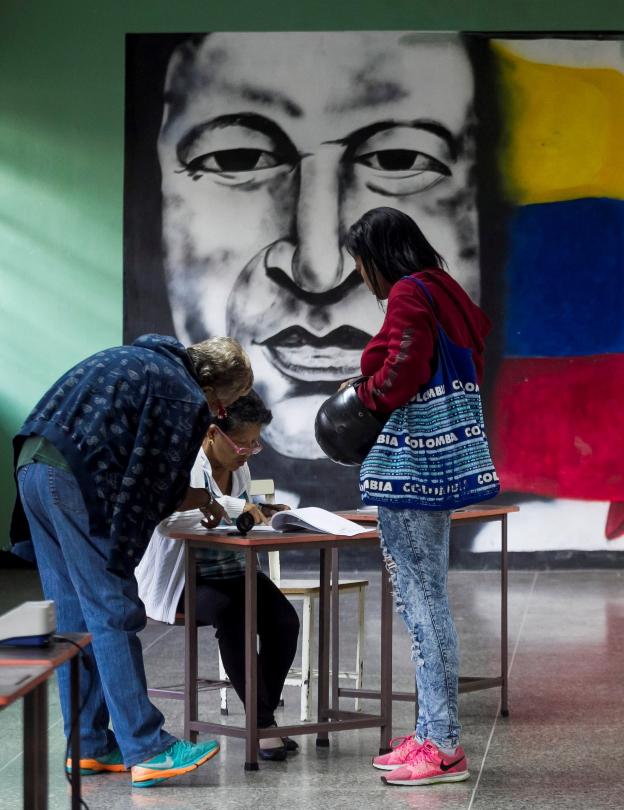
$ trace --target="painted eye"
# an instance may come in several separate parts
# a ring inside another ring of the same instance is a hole
[[[231,173],[248,172],[271,168],[281,165],[286,162],[280,155],[260,149],[239,148],[235,149],[221,150],[200,155],[187,163],[186,168],[189,173],[203,172],[220,173]]]
[[[417,151],[408,149],[385,149],[358,156],[357,163],[377,171],[393,173],[398,172],[417,172],[428,171],[435,172],[443,176],[450,176],[451,172],[447,166],[433,157]]]
[[[359,155],[353,160],[356,174],[368,189],[383,196],[403,197],[427,191],[453,175],[450,168],[443,162],[423,152],[413,149],[396,148],[392,149],[380,149]]]

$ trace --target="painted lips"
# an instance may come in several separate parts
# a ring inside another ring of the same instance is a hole
[[[342,326],[321,337],[316,336],[300,326],[292,326],[281,331],[260,343],[270,355],[273,364],[287,376],[306,382],[321,381],[339,381],[359,374],[361,353],[371,336],[361,330],[348,326]]]

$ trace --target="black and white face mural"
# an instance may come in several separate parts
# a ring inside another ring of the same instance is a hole
[[[474,178],[473,76],[460,36],[380,32],[328,33],[218,33],[182,40],[168,58],[164,80],[162,118],[157,137],[157,155],[161,178],[163,267],[167,295],[176,336],[186,344],[224,333],[239,339],[251,357],[258,388],[275,416],[263,439],[273,453],[263,454],[266,468],[291,504],[303,496],[307,487],[293,482],[307,479],[312,495],[328,474],[343,478],[345,489],[330,487],[317,502],[337,507],[359,502],[353,472],[308,463],[324,457],[314,438],[314,418],[319,405],[344,379],[358,375],[361,350],[381,324],[384,314],[354,271],[354,261],[342,247],[344,232],[362,213],[381,204],[397,207],[411,215],[447,262],[450,271],[477,301],[479,297],[478,242]],[[126,301],[126,325],[132,318]]]
[[[478,292],[476,214],[469,179],[473,153],[469,138],[472,86],[470,66],[458,40],[424,41],[419,37],[382,33],[320,34],[213,34],[196,45],[181,45],[170,59],[165,90],[167,102],[158,144],[162,181],[166,280],[176,332],[182,341],[193,342],[218,333],[238,337],[250,354],[255,373],[275,418],[264,439],[283,456],[311,459],[323,456],[313,437],[313,418],[323,398],[343,379],[358,374],[361,349],[382,321],[377,305],[353,271],[353,261],[342,248],[343,232],[364,212],[383,203],[404,209],[415,219],[471,294]]]
[[[358,469],[341,467],[323,458],[312,431],[318,406],[344,379],[358,374],[361,349],[382,323],[383,313],[359,279],[343,246],[345,230],[364,212],[379,205],[396,206],[412,216],[447,263],[450,272],[493,318],[484,391],[488,429],[506,498],[522,503],[512,550],[624,549],[621,432],[614,417],[622,397],[624,346],[621,327],[624,207],[621,102],[624,77],[621,34],[525,35],[494,38],[486,34],[431,34],[400,32],[137,34],[127,36],[124,219],[124,341],[148,331],[174,333],[187,344],[218,334],[237,336],[252,357],[257,386],[275,416],[264,436],[265,451],[252,459],[253,476],[274,478],[283,502],[343,509],[359,505]],[[476,539],[475,550],[499,548],[486,526]]]

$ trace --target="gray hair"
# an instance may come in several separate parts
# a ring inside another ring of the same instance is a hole
[[[229,337],[214,337],[190,346],[187,350],[199,379],[202,388],[210,388],[219,396],[234,394],[245,394],[253,384],[253,373],[250,361],[248,356],[238,341]]]

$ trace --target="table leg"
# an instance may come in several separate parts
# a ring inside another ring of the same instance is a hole
[[[47,810],[48,782],[48,712],[47,681],[41,684],[24,697],[23,716],[24,720],[23,735],[23,805],[26,810]]]
[[[245,770],[258,770],[257,750],[258,746],[257,727],[257,680],[258,676],[257,669],[257,554],[254,548],[245,548],[245,687],[246,745]]]
[[[509,714],[508,701],[508,560],[507,537],[507,515],[502,515],[501,526],[501,672],[502,676],[501,699],[501,715],[506,718]]]
[[[333,548],[331,552],[331,606],[330,610],[331,620],[331,709],[338,712],[339,706],[339,674],[340,668],[339,657],[339,567],[338,548]]]
[[[185,618],[184,622],[185,638],[184,706],[184,732],[185,738],[195,743],[198,737],[198,732],[191,729],[191,723],[198,719],[198,638],[196,618],[196,553],[190,542],[184,542],[185,591]]]
[[[73,729],[71,747],[71,752],[72,764],[80,762],[80,656],[74,656],[70,662],[71,719],[71,728]],[[71,810],[80,810],[81,804],[81,778],[80,767],[73,766],[71,777],[72,790],[71,797]]]
[[[392,735],[392,662],[393,606],[392,583],[386,568],[382,563],[381,584],[381,657],[380,712],[382,719],[382,724],[380,730],[380,755],[390,751],[390,739]]]
[[[322,548],[320,552],[320,583],[319,606],[318,675],[318,723],[328,720],[329,702],[329,671],[330,635],[330,590],[331,562],[329,549]],[[329,746],[328,732],[322,732],[317,735],[316,746],[325,747]]]

